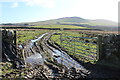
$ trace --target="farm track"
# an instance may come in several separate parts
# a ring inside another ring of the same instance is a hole
[[[53,73],[47,74],[48,79],[51,75],[50,74],[55,74],[57,78],[61,76],[61,78],[65,78],[63,77],[63,74],[66,75],[67,78],[70,78],[70,76],[72,77],[73,76],[72,74],[70,75],[70,72],[69,75],[68,75],[68,73],[67,74],[65,72],[61,72],[61,68],[63,68],[62,71],[66,71],[67,72],[71,71],[71,69],[69,69],[66,67],[64,66],[62,67],[56,66],[54,63],[50,63],[48,62],[50,64],[52,65],[51,68],[50,67],[46,69],[50,70]],[[48,33],[42,40],[40,44],[41,44],[42,47],[42,50],[43,50],[43,54],[44,52],[50,54],[51,57],[55,57],[51,54],[54,53],[54,50],[57,50],[53,46],[50,46],[50,42],[49,42],[50,37],[55,33]],[[74,78],[75,76],[78,76],[78,78],[82,78],[85,77],[88,74],[88,71],[84,69],[81,68],[81,69],[79,69],[81,71],[76,74],[76,75],[74,75]],[[59,50],[61,49],[58,46]],[[64,62],[66,59],[63,59]],[[54,62],[54,59],[52,59],[53,61]],[[54,73],[56,71],[57,73]],[[73,72],[73,74],[75,73]],[[52,77],[54,77],[53,75]],[[67,77],[67,76],[69,76],[69,77]],[[53,45],[56,46],[56,45]],[[45,66],[48,67],[48,66]],[[63,73],[63,74],[60,73]],[[72,66],[71,66],[72,67]],[[65,67],[65,68],[64,67]],[[76,69],[75,70],[76,70]],[[67,71],[66,70],[67,70]],[[81,73],[81,74],[80,74]],[[56,75],[57,74],[57,75]]]
[[[81,69],[83,68],[77,69],[73,68],[72,69],[73,65],[68,65],[72,68],[68,68],[67,66],[63,65],[60,64],[62,63],[58,63],[57,60],[55,60],[56,57],[52,54],[55,53],[56,48],[54,48],[57,47],[58,49],[58,50],[62,51],[58,46],[54,45],[53,46],[50,45],[53,45],[49,43],[52,41],[49,41],[50,37],[55,33],[47,33],[43,36],[39,36],[41,37],[38,41],[32,42],[32,41],[25,46],[24,47],[24,52],[26,60],[28,56],[29,57],[31,57],[29,56],[34,55],[38,53],[44,58],[44,64],[38,64],[34,63],[36,64],[32,63],[34,64],[29,63],[31,64],[28,63],[27,67],[29,68],[27,74],[25,70],[18,71],[19,73],[19,78],[21,73],[21,71],[26,74],[25,77],[26,78],[33,78],[31,79],[35,78],[33,79],[38,78],[47,80],[54,79],[60,79],[58,80],[65,79],[75,79],[84,78],[89,74],[88,70],[84,69],[85,68]],[[16,72],[12,72],[5,75],[4,76],[4,77],[8,75],[14,76],[12,75],[14,74],[11,73],[16,73],[17,74]],[[63,62],[68,60],[64,58],[63,61]],[[31,42],[33,43],[31,47]],[[56,47],[52,47],[54,46]],[[30,65],[32,66],[29,66]]]
[[[42,37],[39,41],[33,43],[35,44],[32,46],[28,45],[24,46],[24,54],[26,54],[25,57],[26,58],[37,53],[40,53],[45,59],[44,64],[40,65],[42,64],[32,64],[34,65],[30,64],[26,65],[27,70],[23,69],[19,70],[19,69],[8,73],[4,75],[1,75],[1,77],[6,78],[16,78],[14,77],[22,78],[21,75],[24,74],[26,74],[23,76],[27,79],[33,79],[37,78],[46,80],[55,79],[60,79],[58,80],[65,79],[77,79],[85,77],[88,74],[86,69],[86,71],[83,71],[81,68],[78,73],[77,71],[76,73],[75,69],[70,68],[69,70],[66,66],[62,65],[60,66],[59,62],[58,64],[56,60],[54,60],[52,53],[53,53],[55,48],[49,45],[48,42],[48,41],[52,34],[55,34],[53,33],[47,33],[46,35]],[[18,56],[14,55],[15,51],[14,53],[13,50],[9,49],[10,47],[8,47],[9,45],[8,46],[5,41],[3,44],[6,44],[4,47],[3,50],[8,52],[5,52],[5,55],[11,60],[14,61],[14,57],[15,58]],[[9,51],[13,51],[12,52],[11,55],[7,55],[6,53],[9,53]],[[7,50],[6,47],[7,46],[7,48],[8,48]],[[14,49],[12,46],[11,48],[13,48]],[[12,59],[11,57],[12,55]],[[46,56],[47,55],[49,56]]]

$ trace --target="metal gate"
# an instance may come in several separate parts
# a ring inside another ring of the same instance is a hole
[[[98,38],[96,35],[92,34],[78,33],[80,34],[74,33],[71,34],[73,35],[66,33],[62,33],[60,36],[61,46],[67,51],[69,55],[71,55],[76,58],[82,61],[87,62],[95,63],[98,59],[98,50],[97,48],[98,44],[97,46]]]

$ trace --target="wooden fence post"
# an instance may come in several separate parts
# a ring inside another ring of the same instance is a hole
[[[16,31],[14,31],[14,44],[16,47]]]
[[[13,36],[14,34],[13,39],[13,43],[15,47],[15,53],[18,58],[17,48],[16,41],[16,31],[14,31],[14,32]]]
[[[97,59],[100,60],[101,60],[103,52],[102,43],[103,39],[102,35],[98,35],[98,39],[97,48]]]

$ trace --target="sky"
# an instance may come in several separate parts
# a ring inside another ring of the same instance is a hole
[[[12,23],[29,22],[43,21],[46,20],[55,19],[65,17],[79,17],[87,19],[93,19],[91,20],[98,19],[105,19],[113,21],[118,22],[118,4],[119,0],[0,0],[0,23]]]

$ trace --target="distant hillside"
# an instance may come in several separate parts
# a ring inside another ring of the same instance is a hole
[[[17,24],[25,24],[30,26],[34,26],[49,25],[70,25],[84,27],[96,29],[106,30],[110,31],[114,31],[118,30],[117,25],[117,24],[118,23],[107,20],[101,19],[93,20],[85,19],[78,17],[65,17],[63,18],[54,19],[43,21],[32,22],[20,23]]]
[[[98,25],[111,26],[117,26],[117,22],[115,22],[108,20],[100,19],[96,19],[98,20],[91,20],[90,22],[94,24],[95,23]]]

